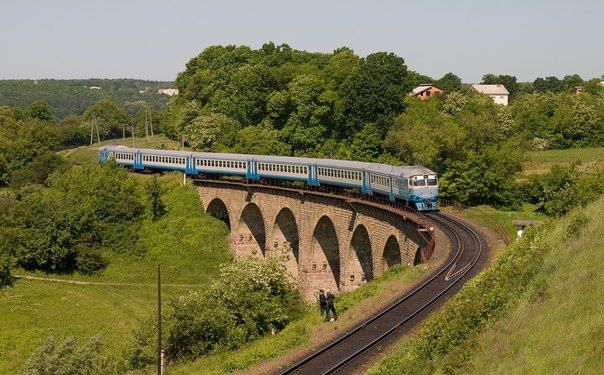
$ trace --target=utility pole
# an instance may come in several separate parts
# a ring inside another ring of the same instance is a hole
[[[147,112],[146,112],[148,116],[148,121],[149,123],[151,136],[154,136],[153,124],[152,119],[152,113],[150,108],[148,106],[147,108]]]
[[[100,142],[100,134],[97,120],[96,113],[95,115],[94,113],[93,118],[97,133],[97,140],[99,144]]]
[[[125,131],[125,124],[122,124],[123,141],[124,145],[125,145],[126,140]]]
[[[94,125],[92,121],[90,123],[91,127],[90,128],[90,146],[94,145],[93,144],[93,139]]]
[[[145,134],[146,142],[149,142],[149,137],[148,139],[149,133],[149,128],[148,117],[148,113],[146,113],[145,116],[146,116],[145,121],[144,128],[145,126]]]
[[[135,141],[134,130],[134,126],[131,126],[131,130],[132,142],[132,146],[134,149],[135,145]]]
[[[162,329],[161,322],[161,276],[160,264],[157,265],[157,375],[163,375],[163,352],[161,348]]]

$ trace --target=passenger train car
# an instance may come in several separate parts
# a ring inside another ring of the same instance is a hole
[[[138,170],[173,170],[182,171],[188,175],[209,174],[241,176],[252,180],[267,179],[294,181],[301,181],[312,186],[326,185],[347,188],[358,188],[362,193],[370,195],[377,193],[388,197],[391,201],[400,200],[406,201],[420,211],[437,210],[438,182],[436,174],[427,168],[419,166],[401,166],[397,167],[383,164],[327,159],[218,153],[202,153],[198,152],[132,148],[124,146],[102,146],[99,152],[99,159],[101,163],[113,158],[118,164]]]

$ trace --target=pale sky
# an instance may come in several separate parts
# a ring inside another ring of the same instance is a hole
[[[244,1],[162,0],[0,0],[0,79],[75,78],[135,78],[172,81],[189,60],[210,45],[237,44],[259,48],[264,42],[285,43],[297,49],[328,52],[342,46],[348,46],[361,56],[378,51],[391,51],[404,58],[409,69],[438,78],[450,70],[467,82],[478,82],[484,73],[513,74],[521,81],[534,80],[537,76],[579,74],[584,78],[598,77],[604,73],[604,0],[565,1],[553,0],[452,0],[406,1],[254,0]]]

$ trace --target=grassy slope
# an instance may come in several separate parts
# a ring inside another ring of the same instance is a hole
[[[553,164],[568,165],[578,160],[585,162],[595,162],[600,168],[604,168],[604,148],[579,148],[577,149],[551,150],[529,152],[527,156],[527,161],[525,162],[523,175],[540,174],[548,172]]]
[[[478,344],[475,355],[466,369],[462,369],[460,373],[488,374],[559,373],[597,373],[604,368],[604,310],[601,305],[604,300],[604,220],[600,217],[604,210],[604,199],[592,206],[587,211],[592,221],[578,239],[554,248],[545,258],[543,270],[533,283],[539,287],[538,298],[524,298],[508,317],[487,328],[477,339]]]
[[[604,220],[600,217],[604,209],[604,196],[599,201],[569,217],[559,220],[541,236],[544,240],[532,251],[540,252],[548,248],[536,273],[525,288],[518,289],[522,281],[494,275],[488,279],[495,292],[484,301],[478,295],[472,295],[474,281],[465,286],[460,293],[463,297],[454,300],[455,308],[447,306],[429,318],[419,336],[411,336],[402,340],[396,352],[388,356],[377,366],[371,369],[370,374],[434,373],[515,374],[601,373],[604,363],[604,311],[600,302],[604,299]],[[505,292],[497,292],[497,287],[501,290],[525,290],[503,310],[487,310],[491,319],[473,333],[471,321],[481,314],[479,310],[489,305],[497,306],[496,296],[504,296]],[[455,331],[447,330],[447,323],[442,320],[443,315],[455,317]],[[428,358],[423,346],[428,342],[437,343],[437,348],[430,347],[433,356]],[[523,265],[522,257],[506,257],[509,264]],[[445,343],[456,342],[447,352],[442,352]],[[505,273],[509,276],[525,273],[525,269]],[[471,334],[467,339],[460,338],[465,333]],[[581,222],[581,218],[589,218],[587,224]],[[578,234],[572,226],[582,228]],[[486,287],[484,277],[478,277]]]
[[[155,268],[158,261],[163,265],[162,280],[168,284],[202,284],[218,273],[218,265],[231,259],[225,242],[228,231],[224,223],[204,214],[196,190],[179,185],[180,176],[168,174],[159,179],[167,192],[163,199],[169,212],[157,222],[145,221],[141,229],[141,242],[148,252],[142,257],[115,255],[110,257],[111,263],[105,271],[97,276],[70,275],[59,278],[100,281],[113,281],[135,283],[149,283],[149,286],[116,286],[76,285],[35,281],[18,281],[14,287],[0,291],[0,373],[19,372],[32,351],[50,334],[59,337],[74,335],[82,341],[97,333],[102,333],[106,351],[119,356],[138,318],[147,317],[155,309]],[[186,293],[191,287],[165,287],[166,297]],[[36,276],[58,277],[36,272]],[[150,176],[139,176],[144,179]]]

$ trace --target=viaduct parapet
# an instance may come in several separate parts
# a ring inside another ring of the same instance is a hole
[[[298,283],[298,287],[305,298],[312,299],[319,288],[335,291],[349,291],[384,273],[389,267],[399,263],[414,264],[427,260],[432,252],[426,248],[432,234],[422,229],[412,214],[365,202],[329,194],[222,181],[198,180],[196,184],[206,212],[225,222],[231,230],[229,243],[235,257],[252,255],[264,258],[284,251],[286,256],[286,267]]]

